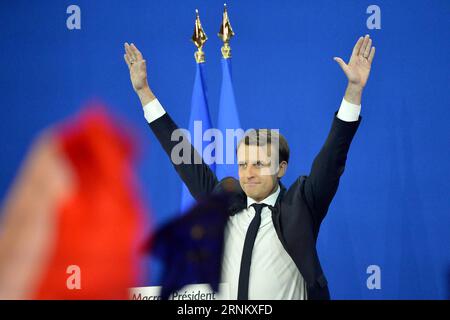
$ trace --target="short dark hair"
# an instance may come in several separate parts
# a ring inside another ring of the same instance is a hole
[[[284,161],[289,162],[290,150],[287,141],[283,135],[278,132],[278,130],[270,129],[251,129],[246,132],[238,144],[238,149],[242,142],[246,145],[266,146],[268,144],[272,145],[272,141],[278,144],[279,154],[279,163]]]

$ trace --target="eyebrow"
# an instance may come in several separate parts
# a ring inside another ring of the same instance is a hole
[[[271,164],[271,160],[270,159],[266,161],[265,160],[261,160],[245,161],[238,161],[238,164],[243,164],[247,163],[256,164],[258,162],[259,162],[263,164],[267,165]]]

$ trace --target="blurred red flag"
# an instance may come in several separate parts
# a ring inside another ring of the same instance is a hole
[[[50,299],[128,299],[128,287],[136,286],[141,276],[140,245],[148,226],[145,220],[144,207],[140,197],[138,184],[132,168],[134,152],[130,138],[118,129],[118,125],[98,106],[91,107],[73,121],[66,123],[40,138],[22,169],[22,173],[5,204],[4,216],[9,216],[3,226],[7,232],[0,239],[0,284],[4,283],[8,289],[0,290],[0,297]],[[8,274],[15,275],[17,282],[7,279]],[[19,229],[28,224],[28,231],[24,232]],[[35,221],[31,225],[24,221]]]

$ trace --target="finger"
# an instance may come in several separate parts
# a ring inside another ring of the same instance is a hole
[[[128,58],[127,54],[124,54],[124,59],[129,69],[130,67],[131,69],[131,65]]]
[[[337,62],[344,72],[345,73],[347,73],[348,67],[346,63],[339,57],[334,57],[333,59]]]
[[[370,53],[372,43],[372,39],[369,38],[369,39],[364,52],[363,55],[366,58],[368,58]]]
[[[128,56],[131,61],[131,59],[135,60],[136,59],[133,53],[129,44],[127,43],[125,43],[125,49]]]
[[[360,37],[354,47],[352,54],[353,56],[357,56],[358,55],[363,42],[364,37]]]
[[[133,43],[132,43],[130,47],[137,59],[143,59],[143,57],[141,53]]]
[[[124,46],[125,52],[127,56],[128,59],[132,58],[131,57],[128,43],[125,43]]]
[[[366,35],[364,38],[359,54],[363,56],[364,53],[366,49],[369,39],[369,35]]]
[[[126,53],[125,56],[126,60],[130,65],[130,66],[132,65],[132,61],[134,60],[131,54],[130,55],[129,47],[128,43],[125,43],[125,49]]]
[[[369,63],[372,63],[375,53],[375,47],[372,47],[372,48],[369,55],[368,59]]]

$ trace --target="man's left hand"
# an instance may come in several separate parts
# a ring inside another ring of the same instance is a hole
[[[375,54],[375,47],[372,47],[372,40],[368,34],[364,37],[360,37],[354,47],[349,63],[347,65],[340,57],[334,57],[334,59],[340,66],[346,75],[351,86],[359,88],[362,90],[366,84],[368,79],[371,67],[372,62]]]

